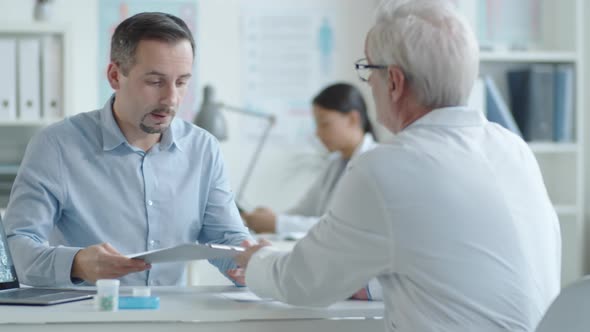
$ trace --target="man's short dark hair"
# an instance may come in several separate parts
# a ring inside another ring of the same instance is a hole
[[[145,40],[154,40],[167,42],[173,44],[185,40],[190,42],[194,57],[195,51],[195,43],[191,32],[183,20],[170,14],[158,12],[143,12],[135,15],[126,19],[117,26],[111,40],[111,50],[110,55],[111,61],[120,67],[124,75],[127,75],[132,67],[135,63],[135,52],[140,41]]]

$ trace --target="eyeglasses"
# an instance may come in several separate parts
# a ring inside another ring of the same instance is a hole
[[[389,67],[386,65],[373,65],[369,64],[367,58],[363,58],[358,60],[355,62],[355,68],[360,79],[364,82],[368,82],[370,76],[372,72],[372,70],[377,69],[386,69]]]

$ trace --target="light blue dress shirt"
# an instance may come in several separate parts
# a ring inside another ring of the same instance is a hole
[[[21,283],[39,286],[72,286],[70,275],[74,256],[80,249],[107,241],[122,254],[136,253],[191,242],[239,245],[243,240],[251,238],[238,213],[217,141],[207,132],[178,118],[172,121],[170,129],[163,133],[161,141],[146,152],[129,144],[114,119],[111,98],[101,110],[76,115],[46,128],[32,139],[28,146],[13,187],[4,222],[17,273]],[[153,264],[151,270],[127,275],[121,278],[122,285],[182,285],[186,280],[184,263]],[[235,266],[231,259],[211,261],[223,272]]]

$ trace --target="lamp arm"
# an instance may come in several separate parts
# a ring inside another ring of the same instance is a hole
[[[241,181],[236,197],[236,201],[240,202],[243,194],[245,190],[251,176],[254,168],[258,160],[260,154],[265,143],[269,136],[270,131],[275,122],[275,116],[271,114],[269,116],[268,114],[254,113],[244,111],[241,109],[237,108],[234,110],[250,115],[257,115],[255,116],[266,118],[268,121],[260,140],[259,141],[255,151],[249,163],[245,173]],[[231,109],[224,105],[228,110]]]
[[[264,118],[274,123],[276,117],[272,114],[258,113],[260,112],[253,111],[246,109],[225,104],[219,102],[218,106],[229,111],[255,117]]]

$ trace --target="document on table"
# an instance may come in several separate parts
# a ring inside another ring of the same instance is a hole
[[[241,247],[239,247],[215,244],[200,244],[188,243],[172,247],[127,255],[128,258],[141,259],[148,263],[153,263],[172,262],[209,259],[230,258],[245,250]]]
[[[238,302],[269,302],[276,301],[270,298],[261,298],[249,291],[244,291],[246,292],[228,292],[220,293],[219,296],[225,298]]]

